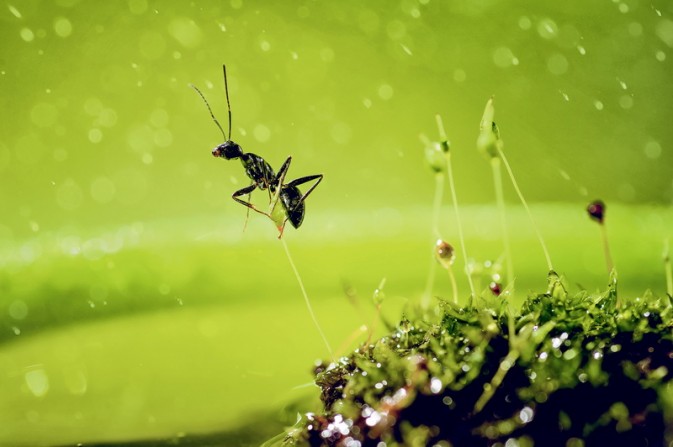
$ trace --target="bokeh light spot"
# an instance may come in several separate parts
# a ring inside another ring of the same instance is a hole
[[[659,142],[651,140],[646,143],[644,148],[644,152],[647,158],[652,159],[658,159],[662,152],[662,148]]]
[[[194,20],[183,18],[178,18],[171,21],[169,25],[169,32],[172,37],[180,43],[183,47],[193,49],[200,45],[203,39],[203,33]]]
[[[163,55],[166,49],[166,42],[163,36],[157,32],[149,31],[142,34],[139,40],[139,50],[141,55],[147,59],[152,60],[160,59]]]
[[[25,27],[20,30],[20,36],[23,40],[27,42],[31,42],[35,39],[35,35],[33,31],[29,28]]]
[[[543,18],[538,21],[537,27],[537,31],[540,36],[545,39],[551,39],[555,38],[558,32],[558,27],[554,20],[547,18]]]
[[[566,73],[568,69],[568,62],[565,56],[559,53],[555,53],[548,58],[547,63],[547,67],[550,72],[555,75],[562,75]]]
[[[624,109],[628,109],[632,108],[633,104],[633,99],[631,95],[622,95],[619,100],[619,105]]]
[[[495,65],[501,68],[506,68],[512,66],[514,63],[515,57],[509,47],[500,47],[495,49],[492,56],[494,61]]]
[[[42,102],[35,105],[31,110],[30,116],[32,121],[36,126],[44,128],[53,126],[56,122],[58,116],[58,112],[56,107],[49,103]]]
[[[59,17],[54,20],[54,30],[57,36],[65,38],[71,35],[73,30],[72,23],[67,18],[63,17]]]
[[[106,177],[98,177],[91,183],[90,190],[90,194],[94,201],[99,203],[104,204],[108,203],[112,201],[115,195],[116,190],[115,185],[112,180]]]
[[[147,9],[148,5],[146,0],[129,0],[128,3],[130,12],[133,14],[139,15],[144,13]]]
[[[384,100],[388,100],[392,98],[394,93],[394,91],[392,86],[386,83],[383,84],[378,87],[378,94],[380,98]]]
[[[75,210],[81,206],[83,198],[83,193],[79,185],[72,179],[66,179],[56,190],[56,200],[59,207],[66,210]]]
[[[269,128],[263,124],[258,124],[254,127],[253,134],[254,138],[258,141],[263,143],[263,142],[268,142],[271,136],[271,132]]]
[[[98,128],[93,128],[89,130],[88,134],[88,138],[90,142],[95,143],[99,143],[103,140],[103,135],[102,131]]]

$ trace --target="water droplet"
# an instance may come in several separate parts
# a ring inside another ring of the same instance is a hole
[[[454,81],[459,82],[464,82],[466,79],[466,73],[464,70],[460,69],[455,69],[453,73],[453,77]]]
[[[519,413],[519,418],[521,422],[525,424],[531,422],[533,419],[534,415],[534,411],[529,407],[524,407]]]
[[[12,5],[8,4],[8,8],[12,15],[13,15],[17,18],[21,19],[22,17],[21,13],[19,12],[17,8]]]
[[[367,98],[364,98],[362,102],[363,102],[364,107],[368,109],[372,107],[372,103],[371,99]]]
[[[569,98],[568,94],[562,91],[559,91],[559,92],[562,96],[565,101],[569,101],[570,98]]]
[[[577,49],[581,56],[582,55],[586,55],[586,50],[583,46],[579,45],[578,44]]]
[[[21,334],[21,332],[20,328],[16,327],[17,326],[12,326],[12,330],[14,334],[15,335],[17,336]]]
[[[73,30],[71,22],[67,18],[63,17],[59,17],[54,20],[54,28],[56,35],[60,37],[65,38],[71,35]]]
[[[543,18],[538,22],[537,29],[538,33],[542,38],[547,39],[551,39],[557,36],[558,31],[558,27],[554,20],[547,18]]]
[[[603,110],[604,106],[604,104],[599,100],[595,100],[594,103],[593,102],[595,108],[600,111]]]
[[[619,11],[624,14],[629,12],[629,7],[628,5],[624,3],[620,3],[618,7]]]
[[[666,57],[666,53],[660,50],[656,52],[655,56],[657,60],[661,62],[665,61]]]
[[[433,394],[438,394],[442,389],[442,383],[440,379],[435,377],[433,377],[430,382],[430,389]]]

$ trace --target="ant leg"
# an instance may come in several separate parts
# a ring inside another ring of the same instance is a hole
[[[250,211],[251,208],[246,206],[247,207],[246,216],[243,229],[243,231],[244,233],[247,227],[247,223],[249,219],[249,215]],[[247,202],[250,203],[251,198],[252,190],[248,193]],[[252,181],[250,186],[252,186],[254,185],[254,181]]]
[[[254,183],[249,186],[241,189],[237,191],[232,194],[232,198],[237,202],[247,207],[249,212],[250,208],[254,211],[264,215],[270,218],[269,214],[268,214],[256,208],[252,203],[250,203],[238,198],[246,194],[250,195],[257,187]]]
[[[281,167],[273,180],[273,185],[269,185],[269,191],[272,187],[276,189],[273,198],[270,197],[270,209],[273,209],[278,200],[283,184],[286,175],[290,165],[292,158],[290,155],[285,161]]]
[[[316,188],[323,178],[323,174],[317,174],[315,175],[311,175],[299,178],[294,180],[290,182],[287,186],[298,186],[302,184],[307,183],[314,180],[317,180],[302,196],[299,201],[300,203],[305,201],[311,192]]]
[[[303,203],[306,199],[322,180],[323,178],[323,174],[317,174],[298,178],[294,180],[287,184],[287,186],[294,187],[307,183],[311,181],[316,180],[316,181],[302,196],[296,204]],[[287,216],[285,219],[281,228],[281,237],[282,235],[282,231],[286,223],[289,218],[289,213],[294,210],[288,210]]]

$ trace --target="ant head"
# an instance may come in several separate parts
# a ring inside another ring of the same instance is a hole
[[[228,160],[238,158],[243,154],[242,148],[236,143],[228,139],[226,142],[214,148],[212,152],[213,156],[218,157],[224,158]]]

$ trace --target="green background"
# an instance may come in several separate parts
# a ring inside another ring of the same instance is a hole
[[[395,318],[404,303],[419,299],[431,261],[433,177],[424,160],[420,133],[436,139],[434,115],[441,112],[451,141],[456,184],[470,256],[480,262],[501,256],[502,247],[489,164],[474,148],[485,100],[495,94],[496,116],[509,160],[549,247],[556,267],[574,287],[599,288],[606,280],[598,230],[582,211],[589,200],[599,197],[608,202],[608,230],[625,294],[665,290],[661,255],[673,212],[673,132],[670,120],[673,32],[673,6],[667,1],[539,2],[406,0],[398,1],[177,2],[56,0],[6,2],[0,12],[0,445],[132,440],[213,432],[257,442],[281,429],[278,409],[309,391],[312,360],[328,356],[309,317],[273,227],[262,216],[252,215],[244,232],[245,209],[230,199],[232,192],[249,184],[238,161],[214,160],[209,151],[223,140],[190,83],[203,90],[221,123],[227,124],[221,65],[227,63],[235,142],[278,167],[292,154],[291,178],[322,172],[326,177],[307,202],[306,220],[298,232],[289,227],[286,238],[332,345],[346,348],[367,338],[356,330],[373,321],[371,292],[386,277],[384,312]],[[517,283],[516,300],[545,285],[546,266],[526,216],[507,181],[505,190]],[[440,233],[458,247],[454,214],[446,200],[441,211]],[[449,280],[438,270],[435,295],[449,296]],[[356,289],[359,303],[350,305],[343,288]],[[240,426],[263,426],[250,436]],[[461,274],[459,285],[465,297],[466,283]]]

